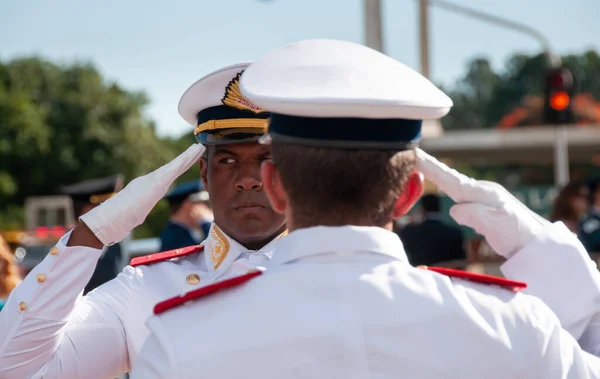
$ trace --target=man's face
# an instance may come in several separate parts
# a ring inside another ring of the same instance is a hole
[[[257,143],[241,143],[224,145],[208,146],[207,158],[201,158],[201,167],[202,179],[210,197],[215,223],[230,236],[242,244],[247,245],[256,242],[263,241],[283,231],[285,222],[285,216],[275,212],[271,207],[262,184],[260,174],[261,163],[271,158],[269,146],[262,145]]]

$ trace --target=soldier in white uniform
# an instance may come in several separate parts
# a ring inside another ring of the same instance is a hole
[[[514,281],[450,271],[451,277],[409,265],[399,238],[391,231],[393,219],[406,213],[423,192],[423,176],[414,170],[422,120],[443,117],[451,108],[451,100],[418,73],[379,52],[352,43],[328,40],[315,40],[296,43],[270,53],[250,66],[242,76],[241,91],[248,99],[272,112],[266,142],[271,142],[273,160],[263,163],[261,175],[273,208],[286,215],[290,233],[277,244],[275,254],[266,271],[257,270],[160,302],[148,324],[152,333],[141,352],[131,378],[390,378],[600,378],[600,359],[584,351],[560,323],[555,314],[540,299],[517,292],[526,284]],[[544,224],[502,194],[503,189],[468,180],[461,184],[465,191],[457,191],[451,180],[461,182],[462,176],[453,175],[429,157],[418,152],[426,170],[446,182],[459,203],[453,214],[468,224],[468,217],[488,220],[497,208],[507,211],[493,222],[508,229],[515,241],[490,240],[505,255],[521,254],[515,250],[531,243],[532,233],[543,232]]]
[[[192,85],[183,96],[179,105],[179,111],[183,118],[195,127],[195,135],[198,142],[173,161],[152,173],[133,181],[119,193],[82,217],[82,222],[50,250],[49,254],[12,293],[0,316],[0,378],[116,378],[130,369],[148,333],[144,322],[158,301],[262,264],[270,258],[273,244],[285,231],[285,217],[271,209],[260,181],[260,163],[270,157],[270,148],[256,142],[266,129],[267,113],[242,97],[238,88],[239,75],[248,64],[242,63],[213,72]],[[215,219],[207,240],[201,245],[134,259],[116,278],[82,297],[81,293],[92,274],[104,246],[119,242],[144,220],[156,203],[164,196],[172,182],[199,160],[205,188],[209,191]]]

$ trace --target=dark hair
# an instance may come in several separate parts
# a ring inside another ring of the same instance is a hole
[[[440,206],[440,197],[434,194],[425,194],[421,199],[421,205],[424,211],[433,213],[440,212],[441,207]]]
[[[414,166],[415,160],[415,151],[360,150],[311,147],[273,142],[272,147],[273,162],[278,169],[282,184],[288,196],[292,210],[293,224],[297,227],[305,227],[315,225],[344,225],[348,224],[382,226],[391,221],[391,213],[394,205],[399,197]]]
[[[188,197],[178,197],[174,199],[170,199],[168,202],[169,204],[169,213],[171,216],[178,212],[187,198]]]
[[[571,203],[573,198],[581,195],[581,190],[587,187],[582,183],[573,181],[564,186],[560,191],[554,200],[550,217],[551,222],[568,220],[573,221],[577,220],[579,216],[576,212]]]

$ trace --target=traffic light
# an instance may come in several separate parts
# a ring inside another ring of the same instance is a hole
[[[563,67],[550,69],[546,74],[545,83],[544,124],[569,124],[574,122],[575,120],[572,108],[572,101],[574,93],[574,78],[571,71]]]

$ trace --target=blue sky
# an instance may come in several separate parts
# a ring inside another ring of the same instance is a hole
[[[311,38],[334,38],[363,43],[362,0],[197,0],[157,1],[125,0],[81,1],[54,0],[50,1],[30,0],[26,1],[5,1],[0,4],[0,58],[4,60],[19,56],[38,54],[58,62],[92,61],[108,79],[117,81],[127,89],[148,91],[152,102],[146,113],[157,121],[160,135],[180,135],[191,130],[179,116],[176,109],[181,94],[191,83],[212,70],[241,61],[253,60],[272,49],[299,40]],[[507,57],[514,52],[536,53],[540,51],[539,43],[529,37],[432,7],[431,16],[431,75],[436,83],[451,84],[463,73],[467,61],[476,56],[484,56],[492,60],[495,67],[501,67]],[[599,0],[452,0],[455,4],[465,5],[530,25],[544,34],[559,53],[578,53],[590,48],[600,49],[600,24],[596,19],[600,11]],[[384,12],[384,36],[386,53],[414,68],[419,68],[417,5],[416,0],[382,0]]]

